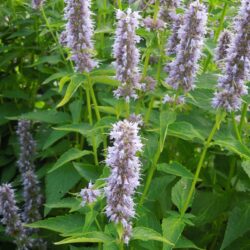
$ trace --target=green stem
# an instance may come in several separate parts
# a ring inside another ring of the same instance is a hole
[[[86,90],[86,98],[87,102],[88,116],[89,121],[90,125],[93,125],[92,112],[91,108],[90,93],[89,87],[87,87]]]
[[[151,182],[155,171],[157,166],[157,163],[159,159],[161,152],[161,148],[160,143],[158,143],[158,147],[155,157],[151,166],[149,170],[149,171],[146,181],[143,193],[141,197],[141,199],[139,203],[140,206],[142,206],[147,194],[150,187]]]
[[[149,106],[147,112],[145,116],[145,124],[147,124],[150,118],[151,111],[152,111],[155,98],[154,96],[153,96],[150,101]]]
[[[230,188],[232,178],[235,172],[236,163],[236,159],[235,156],[231,156],[233,157],[230,162],[230,168],[228,178],[227,186],[227,190],[231,189]]]
[[[182,217],[184,216],[186,211],[189,206],[189,205],[194,193],[196,184],[199,178],[199,175],[205,159],[207,151],[214,136],[217,130],[218,130],[223,117],[223,113],[220,113],[217,121],[217,118],[216,121],[211,131],[207,140],[204,145],[204,147],[199,160],[196,170],[194,178],[192,182],[191,187],[186,200],[183,207],[181,211],[181,215]]]
[[[243,105],[242,112],[241,113],[241,117],[239,127],[239,131],[241,132],[243,128],[245,122],[245,118],[247,114],[248,104],[245,102]]]
[[[238,140],[242,143],[242,140],[240,132],[236,121],[234,111],[232,114],[232,120],[235,133]]]
[[[159,0],[156,0],[155,3],[154,10],[154,14],[153,18],[154,22],[157,20],[159,9]]]
[[[146,53],[144,64],[143,73],[143,78],[146,77],[147,73],[148,65],[149,65],[149,61],[152,50],[152,48],[150,47],[148,47]]]
[[[118,7],[121,11],[122,9],[122,0],[117,0]]]

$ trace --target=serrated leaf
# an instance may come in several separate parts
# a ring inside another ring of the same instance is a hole
[[[191,249],[206,250],[204,249],[199,247],[194,243],[190,240],[186,238],[183,236],[181,236],[177,242],[175,246],[175,249],[181,248],[182,249]]]
[[[183,178],[179,180],[172,189],[171,195],[172,201],[179,210],[181,212],[184,206],[187,199],[188,195],[191,185],[192,181],[189,179]],[[189,207],[190,206],[192,202],[192,198],[189,205],[188,203]]]
[[[200,139],[200,140],[204,141],[204,137],[201,135],[199,131],[194,128],[192,124],[189,123],[184,121],[177,122],[173,122],[175,123],[169,125],[168,134],[172,136],[178,137],[185,140],[192,140],[196,138]]]
[[[73,237],[67,238],[61,241],[55,243],[55,245],[60,245],[64,244],[77,243],[94,243],[103,242],[101,243],[108,242],[112,242],[113,240],[113,238],[109,236],[109,235],[102,232],[88,232],[86,233],[82,233],[82,237]]]
[[[53,217],[43,220],[38,221],[28,225],[29,227],[36,228],[41,228],[46,229],[57,232],[61,233],[80,232],[82,228],[84,221],[84,216],[79,214],[68,214],[70,215],[59,216]]]
[[[67,163],[74,160],[84,156],[93,153],[90,151],[84,150],[82,151],[76,148],[71,148],[62,155],[57,161],[54,166],[50,169],[48,173],[50,173],[56,170]]]
[[[144,227],[136,227],[133,229],[132,238],[134,240],[138,240],[147,241],[152,240],[159,241],[165,243],[169,245],[173,245],[173,243],[168,240],[159,233],[155,231],[152,229]]]
[[[68,132],[64,131],[52,131],[51,133],[45,142],[43,146],[43,150],[47,149],[49,147],[55,143],[57,141],[64,137]]]
[[[100,176],[102,172],[102,168],[98,167],[88,164],[81,163],[75,162],[73,162],[73,165],[74,167],[80,175],[88,181],[92,181],[92,182],[96,180]]]
[[[48,174],[47,175],[45,179],[45,184],[46,202],[47,204],[54,203],[60,200],[60,198],[64,196],[66,192],[67,192],[79,181],[80,181],[81,177],[71,164],[67,164]],[[49,208],[45,208],[45,216],[50,210]]]
[[[53,129],[57,130],[73,132],[76,132],[82,134],[83,136],[87,136],[91,131],[91,126],[89,124],[85,123],[80,123],[82,124],[72,124],[59,127],[56,127]]]
[[[157,165],[157,170],[160,171],[177,176],[183,177],[189,179],[193,179],[194,176],[192,172],[190,171],[185,167],[179,163],[177,162],[173,162],[169,164],[163,163]]]
[[[173,248],[178,241],[184,229],[185,225],[184,221],[180,218],[182,217],[172,216],[167,217],[169,218],[164,218],[162,223],[163,237],[167,239],[173,243],[173,245],[165,244],[163,246],[163,250],[169,250],[173,249]]]
[[[222,243],[221,250],[225,249],[228,246],[235,240],[240,237],[244,235],[244,233],[245,233],[250,230],[250,222],[249,224],[250,218],[250,207],[248,202],[246,205],[239,207],[235,207],[231,213],[229,217],[226,229],[224,238]]]

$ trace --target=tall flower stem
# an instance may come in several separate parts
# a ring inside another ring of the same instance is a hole
[[[93,87],[93,83],[91,82],[91,78],[89,74],[88,75],[88,83],[90,91],[90,95],[93,102],[95,112],[97,120],[98,121],[102,120],[101,119],[101,117],[98,105],[95,94]],[[103,140],[104,152],[106,152],[107,145],[106,136],[105,137],[104,132],[102,129],[101,132],[103,135]]]
[[[204,144],[204,147],[199,160],[196,170],[194,178],[192,182],[191,187],[188,194],[187,198],[181,211],[181,216],[183,217],[189,205],[194,193],[196,184],[198,181],[200,172],[204,162],[208,148],[210,147],[210,144],[215,134],[219,128],[222,121],[224,117],[224,112],[217,114],[216,121],[208,137],[208,138]]]
[[[235,133],[238,140],[242,143],[242,140],[240,132],[236,121],[235,114],[233,111],[232,116],[232,120]]]
[[[241,115],[239,127],[239,131],[241,132],[245,122],[245,120],[247,113],[248,104],[245,102],[243,105]]]
[[[117,4],[119,9],[122,10],[122,0],[117,0]]]

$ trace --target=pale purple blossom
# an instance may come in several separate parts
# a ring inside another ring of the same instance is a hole
[[[124,233],[123,236],[124,243],[128,243],[131,235],[132,224],[131,220],[135,215],[133,196],[139,184],[141,163],[137,154],[137,153],[142,151],[143,146],[139,134],[138,136],[139,130],[138,123],[125,120],[124,121],[120,121],[113,125],[112,131],[110,133],[110,138],[114,140],[113,145],[108,148],[108,152],[106,160],[106,164],[111,167],[111,173],[107,181],[107,186],[105,189],[107,200],[106,213],[110,220],[116,224],[122,224]]]
[[[139,127],[142,127],[144,125],[143,118],[141,114],[138,114],[138,115],[134,113],[132,113],[131,115],[130,113],[130,117],[129,115],[128,121],[133,123],[137,123]]]
[[[230,31],[226,30],[224,30],[220,35],[219,37],[218,44],[215,51],[215,60],[219,63],[226,58],[228,49],[230,45],[232,39],[232,35]]]
[[[91,0],[65,0],[66,4],[65,11],[65,19],[67,20],[66,27],[66,40],[67,46],[71,51],[72,54],[71,57],[75,64],[77,72],[88,72],[97,66],[97,62],[93,59],[94,49],[93,40],[92,42],[93,34],[93,23],[91,17],[92,14],[90,9],[91,5]]]
[[[183,105],[185,102],[185,97],[183,96],[177,96],[175,95],[171,96],[167,94],[166,94],[163,99],[162,103],[165,104],[169,104],[173,105],[174,104],[179,105]]]
[[[221,108],[230,111],[235,111],[241,108],[242,100],[242,96],[248,94],[247,87],[244,83],[249,77],[250,53],[250,29],[249,25],[250,21],[250,0],[242,0],[241,7],[238,16],[236,20],[234,29],[236,32],[229,47],[227,51],[227,56],[225,62],[225,68],[222,76],[219,78],[217,87],[218,89],[213,98],[212,103],[213,107],[217,108]]]
[[[154,19],[150,17],[145,17],[147,18],[143,19],[143,23],[145,28],[149,31],[153,30],[157,30],[162,31],[166,26],[165,22],[158,18],[155,21]]]
[[[181,15],[177,15],[175,20],[173,22],[171,26],[172,32],[171,36],[170,36],[166,45],[166,51],[167,55],[172,55],[177,53],[177,47],[180,42],[180,38],[178,33],[183,21],[183,16]]]
[[[141,87],[142,91],[146,92],[150,92],[154,91],[155,88],[157,83],[155,79],[153,77],[147,76],[142,78],[141,79]]]
[[[115,58],[116,77],[121,83],[117,90],[114,91],[114,95],[118,98],[123,96],[127,102],[132,98],[135,99],[137,98],[136,90],[141,89],[140,80],[140,76],[138,68],[139,61],[140,55],[139,51],[136,45],[140,40],[139,36],[136,35],[136,30],[139,26],[139,22],[140,16],[138,12],[134,11],[134,13],[130,8],[125,11],[117,10],[116,17],[118,21],[115,36],[115,42],[113,48],[113,54]]]
[[[14,192],[11,185],[9,184],[2,184],[2,186],[0,186],[0,214],[3,218],[1,220],[2,224],[6,225],[5,231],[7,235],[14,238],[14,241],[17,246],[18,250],[26,250],[30,249],[31,245],[31,242],[28,237],[27,232],[22,223],[16,202]]]
[[[81,205],[84,206],[87,204],[91,204],[94,203],[101,194],[101,191],[99,189],[95,189],[93,184],[90,182],[88,185],[88,187],[81,190],[80,195],[82,198],[82,200]]]
[[[41,8],[44,3],[45,0],[32,0],[32,7],[33,9],[37,9]]]
[[[177,8],[179,8],[181,4],[181,0],[160,0],[160,5],[159,18],[167,23],[171,23],[170,24],[177,18],[176,9]]]
[[[175,89],[181,88],[186,92],[191,90],[195,87],[194,83],[194,79],[198,68],[198,61],[201,55],[204,37],[206,29],[207,16],[207,12],[205,6],[198,1],[194,1],[196,2],[191,3],[189,8],[186,11],[183,17],[183,23],[180,28],[178,34],[180,41],[176,49],[177,53],[176,55],[176,59],[169,64],[169,75],[166,82]]]

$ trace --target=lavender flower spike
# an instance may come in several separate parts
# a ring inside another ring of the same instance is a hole
[[[82,198],[83,201],[82,201],[81,205],[84,206],[87,204],[90,204],[96,201],[97,199],[101,194],[100,190],[96,189],[94,189],[93,184],[91,182],[88,184],[88,188],[85,188],[81,190],[80,194]]]
[[[132,12],[130,8],[125,11],[118,10],[116,14],[117,20],[118,20],[115,37],[115,42],[113,48],[113,53],[115,58],[116,78],[122,83],[114,93],[117,98],[121,97],[125,98],[127,102],[132,98],[137,99],[136,90],[141,88],[140,81],[138,66],[140,56],[139,51],[136,47],[136,45],[141,39],[136,35],[135,31],[139,26],[139,21],[140,17],[137,11]]]
[[[6,234],[7,234],[15,239],[15,243],[18,247],[19,250],[24,250],[28,249],[31,245],[26,232],[21,221],[20,217],[16,203],[14,192],[10,184],[3,184],[0,188],[0,215],[2,215],[1,223],[2,222],[5,226],[6,224]]]
[[[126,244],[128,244],[131,234],[132,226],[131,219],[135,216],[133,196],[139,184],[141,163],[137,155],[137,152],[141,152],[143,146],[140,138],[138,134],[139,130],[138,123],[126,120],[120,121],[114,124],[109,137],[114,140],[113,146],[109,147],[106,163],[111,169],[111,173],[108,179],[107,187],[105,189],[107,200],[106,213],[112,222],[122,225],[124,230],[123,235],[123,239]]]
[[[250,0],[242,0],[241,7],[237,19],[236,17],[235,28],[237,32],[234,36],[230,46],[227,53],[226,61],[226,65],[223,76],[220,77],[218,83],[218,92],[216,92],[212,101],[212,105],[216,108],[220,108],[224,109],[228,111],[235,111],[240,109],[242,101],[241,97],[247,93],[247,88],[244,83],[249,77],[250,57]]]
[[[194,80],[196,73],[198,69],[198,61],[200,57],[206,28],[207,16],[206,8],[203,4],[198,1],[194,1],[186,11],[183,17],[183,24],[180,28],[179,33],[180,42],[176,49],[177,53],[175,60],[169,64],[170,67],[169,76],[166,82],[175,89],[182,88],[185,92],[192,90],[194,87]]]
[[[66,4],[65,11],[65,19],[67,20],[66,29],[66,39],[67,47],[71,49],[72,54],[71,58],[74,62],[76,66],[76,71],[81,72],[85,71],[88,72],[97,66],[97,62],[93,58],[93,53],[94,47],[92,39],[93,35],[93,25],[91,17],[92,14],[90,10],[91,0],[65,0]]]
[[[31,223],[40,219],[41,217],[39,210],[42,204],[42,199],[41,192],[37,176],[36,177],[35,170],[34,160],[35,152],[35,142],[30,132],[31,123],[29,121],[21,120],[18,123],[17,133],[19,141],[20,148],[20,152],[19,159],[17,163],[21,174],[23,186],[23,194],[25,202],[23,216],[23,220],[27,223]]]
[[[177,17],[176,12],[176,8],[180,7],[181,3],[181,0],[160,0],[160,5],[159,18],[163,20],[167,23],[172,23],[176,18]]]
[[[218,62],[224,60],[226,58],[228,49],[230,45],[232,39],[232,35],[230,31],[226,30],[224,30],[220,35],[217,47],[215,51],[215,60]]]

